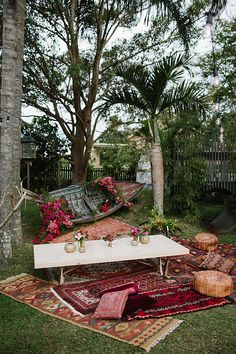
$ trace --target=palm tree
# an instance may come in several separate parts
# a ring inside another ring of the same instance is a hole
[[[178,55],[165,58],[150,70],[140,65],[134,64],[128,65],[124,65],[115,70],[115,74],[123,79],[124,83],[117,88],[111,89],[105,98],[108,106],[116,104],[127,104],[135,107],[144,112],[146,120],[148,118],[150,136],[152,141],[151,156],[152,174],[154,205],[160,214],[163,214],[164,174],[163,159],[160,136],[160,119],[163,113],[175,114],[181,111],[196,111],[203,115],[207,109],[206,96],[196,83],[189,83],[184,80],[180,82],[183,78],[187,63],[183,56]],[[170,83],[175,84],[170,87]]]

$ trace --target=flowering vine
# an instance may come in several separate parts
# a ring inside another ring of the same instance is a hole
[[[56,200],[47,202],[41,205],[40,210],[43,217],[43,221],[39,231],[39,234],[34,237],[36,238],[32,241],[34,244],[47,243],[51,241],[60,235],[63,228],[72,228],[74,222],[70,221],[76,217],[69,211],[67,201],[63,199],[58,199]]]

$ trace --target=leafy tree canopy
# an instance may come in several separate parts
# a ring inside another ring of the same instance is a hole
[[[33,118],[32,122],[30,123],[23,122],[22,127],[22,135],[29,134],[35,139],[37,151],[37,157],[61,157],[67,153],[68,154],[69,145],[68,140],[61,136],[58,131],[58,127],[55,123],[53,124],[49,123],[48,118],[49,117],[43,116],[41,117]]]
[[[162,43],[166,49],[172,40],[181,39],[186,46],[189,40],[191,26],[199,14],[210,8],[216,4],[222,6],[225,1],[194,1],[140,0],[132,1],[124,0],[120,1],[108,0],[91,1],[43,0],[28,0],[26,10],[26,44],[24,70],[24,102],[38,109],[52,121],[58,122],[63,132],[71,144],[72,176],[73,184],[82,181],[86,178],[87,165],[92,148],[97,123],[104,118],[102,111],[97,111],[110,85],[114,67],[123,62],[138,60],[141,64],[147,61],[147,57],[143,53],[149,53],[149,64],[155,58],[163,55]],[[114,41],[115,35],[119,38],[122,29],[135,27],[139,22],[142,14],[146,17],[146,21],[151,27],[152,33],[135,35],[131,43]],[[176,37],[179,32],[180,37]]]

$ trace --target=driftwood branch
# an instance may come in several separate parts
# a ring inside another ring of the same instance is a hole
[[[6,217],[0,224],[0,230],[4,227],[14,214],[20,206],[26,196],[27,193],[25,191],[22,195],[20,192],[18,188],[16,187],[18,191],[20,196],[21,196],[19,200],[15,206],[13,205],[12,209]],[[6,197],[9,193],[8,193],[4,195],[2,200],[0,204],[1,209],[3,207],[3,203]],[[12,198],[13,198],[11,194],[10,196]]]

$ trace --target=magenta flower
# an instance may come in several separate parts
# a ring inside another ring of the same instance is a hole
[[[73,227],[73,223],[72,223],[71,219],[77,217],[71,213],[68,209],[68,202],[63,199],[57,199],[59,200],[51,201],[41,205],[40,210],[43,216],[43,220],[42,225],[40,228],[40,233],[35,238],[32,242],[36,244],[43,243],[47,243],[53,240],[53,239],[61,234],[61,228],[69,228]]]

